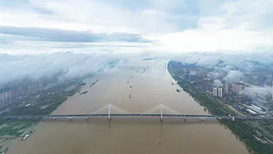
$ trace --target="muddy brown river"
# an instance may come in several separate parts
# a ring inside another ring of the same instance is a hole
[[[228,130],[215,121],[210,121],[190,120],[186,122],[180,119],[164,119],[162,123],[158,118],[114,118],[110,121],[109,122],[106,117],[102,118],[85,120],[81,119],[48,121],[44,121],[38,124],[36,132],[32,134],[26,141],[13,141],[10,145],[8,154],[168,154],[247,154],[248,152],[245,146]],[[87,81],[88,85],[80,90],[89,92],[82,95],[76,94],[70,98],[60,106],[52,114],[105,113],[107,113],[107,105],[111,104],[112,108],[111,113],[160,113],[160,103],[163,107],[163,113],[202,114],[207,114],[201,106],[197,103],[185,92],[177,92],[176,89],[182,89],[175,85],[171,85],[174,81],[168,72],[164,68],[164,62],[150,61],[142,61],[135,63],[131,63],[123,67],[104,72],[99,73]],[[94,86],[88,87],[94,80],[99,80]],[[137,67],[137,64],[142,66],[149,67],[145,69]],[[161,69],[154,66],[162,66]]]

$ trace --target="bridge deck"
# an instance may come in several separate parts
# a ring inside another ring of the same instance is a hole
[[[162,114],[163,117],[167,117],[172,118],[170,117],[185,118],[202,118],[206,119],[206,118],[225,119],[230,119],[247,120],[273,120],[273,117],[271,116],[237,116],[217,115],[199,115],[181,114]],[[102,117],[106,117],[110,116],[106,113],[107,114],[75,114],[55,115],[24,115],[20,116],[16,115],[10,116],[0,116],[0,119],[36,119],[55,118],[87,118]],[[111,115],[111,117],[161,117],[161,114],[154,114],[140,113],[120,114],[116,114],[114,113],[109,115]]]

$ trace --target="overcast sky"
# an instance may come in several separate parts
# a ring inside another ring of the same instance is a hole
[[[136,52],[159,51],[165,51],[177,53],[190,51],[231,52],[265,51],[272,52],[273,40],[273,0],[264,0],[260,1],[256,0],[0,0],[0,53],[18,54],[58,52],[62,51],[115,53],[118,52]]]

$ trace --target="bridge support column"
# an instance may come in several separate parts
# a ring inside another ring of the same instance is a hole
[[[160,120],[163,121],[163,117],[162,104],[160,106]]]
[[[108,107],[108,120],[111,120],[111,104],[109,104]]]

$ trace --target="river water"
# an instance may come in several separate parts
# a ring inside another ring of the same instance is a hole
[[[10,146],[8,153],[15,154],[119,154],[190,154],[247,154],[248,152],[245,146],[240,142],[236,138],[230,131],[216,122],[201,122],[201,120],[190,120],[186,122],[181,119],[167,119],[163,117],[163,123],[157,118],[113,118],[109,122],[105,117],[98,119],[89,119],[89,121],[75,119],[71,120],[43,121],[37,126],[37,130],[26,141],[14,141]],[[87,82],[99,81],[92,87],[87,86],[81,89],[89,93],[82,95],[76,94],[70,98],[55,110],[52,114],[102,113],[107,113],[107,105],[112,104],[111,113],[160,113],[160,103],[163,107],[163,113],[202,114],[207,114],[201,106],[197,103],[185,92],[177,92],[176,89],[182,89],[175,85],[171,85],[175,82],[165,68],[155,68],[155,66],[164,66],[164,62],[148,61],[142,61],[135,63],[131,63],[132,67],[123,67],[99,73]],[[135,68],[136,64],[151,67],[145,69]]]

